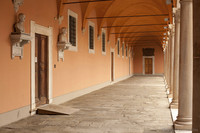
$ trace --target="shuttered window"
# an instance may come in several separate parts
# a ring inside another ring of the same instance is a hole
[[[122,56],[124,56],[124,44],[123,42],[122,49]]]
[[[76,25],[77,21],[75,17],[71,16],[69,16],[69,42],[73,45],[71,46],[76,46],[76,27],[77,29]]]
[[[89,48],[93,50],[94,48],[94,27],[93,26],[89,26]]]
[[[118,55],[120,55],[120,44],[118,43],[120,43],[118,39],[117,45]]]
[[[126,58],[128,55],[128,47],[126,45]]]
[[[102,36],[102,52],[106,52],[105,45],[105,40],[106,42],[105,38],[106,39],[105,37],[105,33],[103,31]]]

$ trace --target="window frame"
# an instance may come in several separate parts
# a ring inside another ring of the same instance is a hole
[[[77,52],[78,50],[78,14],[69,9],[68,10],[68,41],[70,41],[70,33],[69,26],[70,28],[69,22],[70,18],[69,20],[70,16],[71,16],[75,18],[76,18],[76,46],[71,46],[69,47],[69,51],[73,51]]]
[[[95,26],[94,22],[88,21],[88,49],[89,53],[94,54],[95,54]],[[94,30],[93,35],[93,49],[90,49],[90,26],[93,27]]]
[[[125,51],[126,49],[125,53],[127,59],[128,57],[128,46],[126,44],[125,48],[126,46]]]
[[[102,29],[101,38],[101,46],[102,54],[105,55],[106,55],[106,38],[107,40],[106,35],[106,30],[104,29]],[[105,35],[105,51],[103,51],[103,32]]]
[[[122,58],[124,58],[124,49],[125,43],[123,41],[122,46]]]
[[[117,41],[117,54],[119,58],[120,56],[120,38],[118,38]]]

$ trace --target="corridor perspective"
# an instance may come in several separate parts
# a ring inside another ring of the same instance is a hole
[[[38,133],[55,133],[59,132],[76,133],[99,133],[104,132],[123,133],[200,133],[200,11],[200,0],[0,0],[0,112],[0,133],[12,132],[21,133],[31,132]]]
[[[44,115],[37,115],[27,118],[15,123],[0,128],[0,133],[56,133],[174,133],[173,129],[173,125],[171,117],[169,108],[168,107],[169,105],[165,89],[164,81],[162,76],[157,76],[153,77],[147,76],[136,76],[123,81],[101,89],[91,93],[62,104],[64,106],[68,106],[80,109],[81,110],[69,116],[63,115],[52,116]]]

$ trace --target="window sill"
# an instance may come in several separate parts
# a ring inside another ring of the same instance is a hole
[[[102,55],[106,55],[106,52],[102,52]]]
[[[77,52],[78,50],[77,46],[71,46],[71,48],[70,46],[68,50],[70,51]]]
[[[91,49],[89,49],[89,53],[91,54],[95,54],[95,50]]]

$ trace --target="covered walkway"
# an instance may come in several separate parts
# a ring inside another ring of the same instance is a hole
[[[63,104],[64,106],[68,106],[80,109],[80,111],[68,116],[60,115],[36,115],[9,125],[0,128],[0,133],[9,133],[13,132],[22,133],[33,133],[37,132],[44,133],[173,133],[172,121],[169,108],[169,105],[165,89],[163,77],[159,76],[134,76],[134,77],[112,85],[70,101]]]

